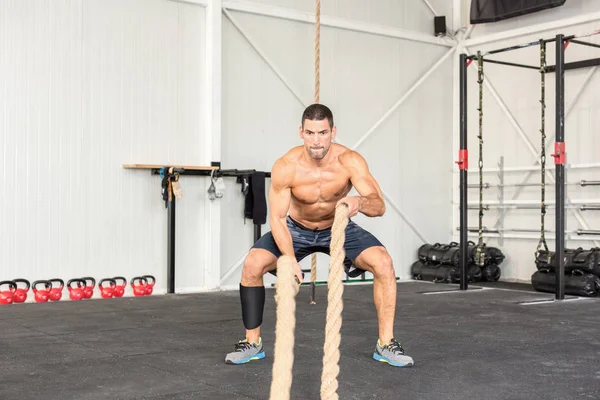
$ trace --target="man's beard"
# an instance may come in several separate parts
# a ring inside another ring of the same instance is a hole
[[[328,152],[329,149],[327,149],[323,147],[319,148],[320,149],[309,148],[309,153],[310,157],[316,160],[320,160],[324,158]]]

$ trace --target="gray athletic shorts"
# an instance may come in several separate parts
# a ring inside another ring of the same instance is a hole
[[[312,253],[319,252],[330,255],[331,228],[320,230],[312,230],[304,226],[287,216],[287,225],[292,237],[295,256],[298,262]],[[345,231],[345,242],[344,247],[346,256],[344,261],[345,271],[349,277],[357,277],[364,273],[365,271],[354,266],[353,263],[359,255],[365,250],[371,247],[384,245],[373,235],[350,220]],[[278,258],[282,255],[273,237],[271,232],[267,232],[257,241],[252,248],[258,248],[267,250],[273,254]]]

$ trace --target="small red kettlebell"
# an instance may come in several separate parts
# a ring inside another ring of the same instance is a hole
[[[47,280],[39,280],[32,283],[32,290],[34,294],[34,298],[36,302],[47,302],[49,299],[49,294],[52,287],[52,283]],[[42,284],[44,285],[44,289],[38,289],[37,287]]]
[[[8,305],[13,303],[14,294],[16,291],[17,286],[14,281],[0,281],[0,288],[3,286],[8,286],[8,290],[0,290],[0,304],[3,304]]]
[[[130,283],[132,288],[133,288],[133,292],[135,296],[145,296],[146,293],[147,279],[143,277],[135,277],[131,279]],[[136,282],[140,282],[138,283],[136,285]]]
[[[64,281],[62,279],[56,278],[54,279],[50,279],[51,284],[51,288],[49,294],[49,300],[53,301],[57,301],[61,300],[63,292],[64,285]],[[54,282],[58,283],[58,285],[54,287]]]
[[[153,292],[153,287],[155,286],[156,280],[154,276],[150,275],[145,275],[141,277],[144,278],[145,278],[147,282],[146,289],[146,295],[151,295]]]
[[[14,294],[13,301],[15,303],[23,303],[27,300],[28,292],[31,286],[29,281],[25,279],[14,279],[13,281],[17,286],[16,290]],[[18,283],[23,283],[27,287],[23,288],[18,287]]]
[[[110,278],[105,278],[100,281],[98,285],[100,290],[101,296],[103,298],[113,298],[116,285],[116,283],[114,279]],[[109,286],[104,285],[107,281],[111,285],[107,285]]]
[[[127,282],[126,278],[122,277],[118,276],[120,277],[114,277],[113,279],[116,283],[116,285],[114,291],[114,297],[121,297],[124,295]]]
[[[93,294],[96,283],[95,279],[92,277],[84,277],[80,279],[83,280],[85,284],[84,288],[83,289],[83,298],[85,299],[89,299],[93,297]]]
[[[83,298],[84,294],[85,282],[83,279],[75,278],[68,281],[67,284],[70,299],[76,301],[80,300]],[[73,286],[73,283],[77,283],[76,287]]]

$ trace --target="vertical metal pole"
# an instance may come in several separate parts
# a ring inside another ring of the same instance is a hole
[[[465,54],[461,54],[459,59],[460,67],[460,147],[459,155],[460,181],[460,290],[467,290],[468,286],[467,278],[468,250],[468,244],[467,195],[468,183],[467,178],[468,164],[467,141],[467,62]]]
[[[505,181],[504,176],[504,158],[502,155],[498,164],[499,168],[499,175],[498,173],[499,181],[499,197],[498,195],[499,203],[499,207],[502,208],[504,204],[504,185]],[[500,246],[504,246],[504,237],[503,239],[504,231],[504,213],[500,212],[500,216],[497,223],[494,227],[499,227],[499,237],[500,235],[499,242]]]
[[[564,124],[565,120],[564,65],[565,57],[564,36],[560,34],[556,36],[556,68],[555,72],[556,78],[556,138],[554,160],[555,158],[556,172],[555,190],[556,198],[556,208],[555,212],[556,220],[556,247],[555,251],[558,263],[556,274],[556,285],[555,298],[558,300],[563,300],[565,295],[565,278],[564,274],[565,254],[564,248],[565,242],[565,184],[564,165],[565,161],[564,152]]]
[[[175,240],[176,200],[175,196],[173,194],[172,200],[168,207],[168,250],[167,273],[167,293],[175,293]]]

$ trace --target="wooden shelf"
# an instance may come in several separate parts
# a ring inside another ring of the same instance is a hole
[[[219,170],[220,168],[216,166],[199,166],[177,165],[165,165],[143,164],[124,164],[122,168],[131,169],[159,169],[165,167],[182,168],[188,170],[205,170],[209,171],[214,170]]]

